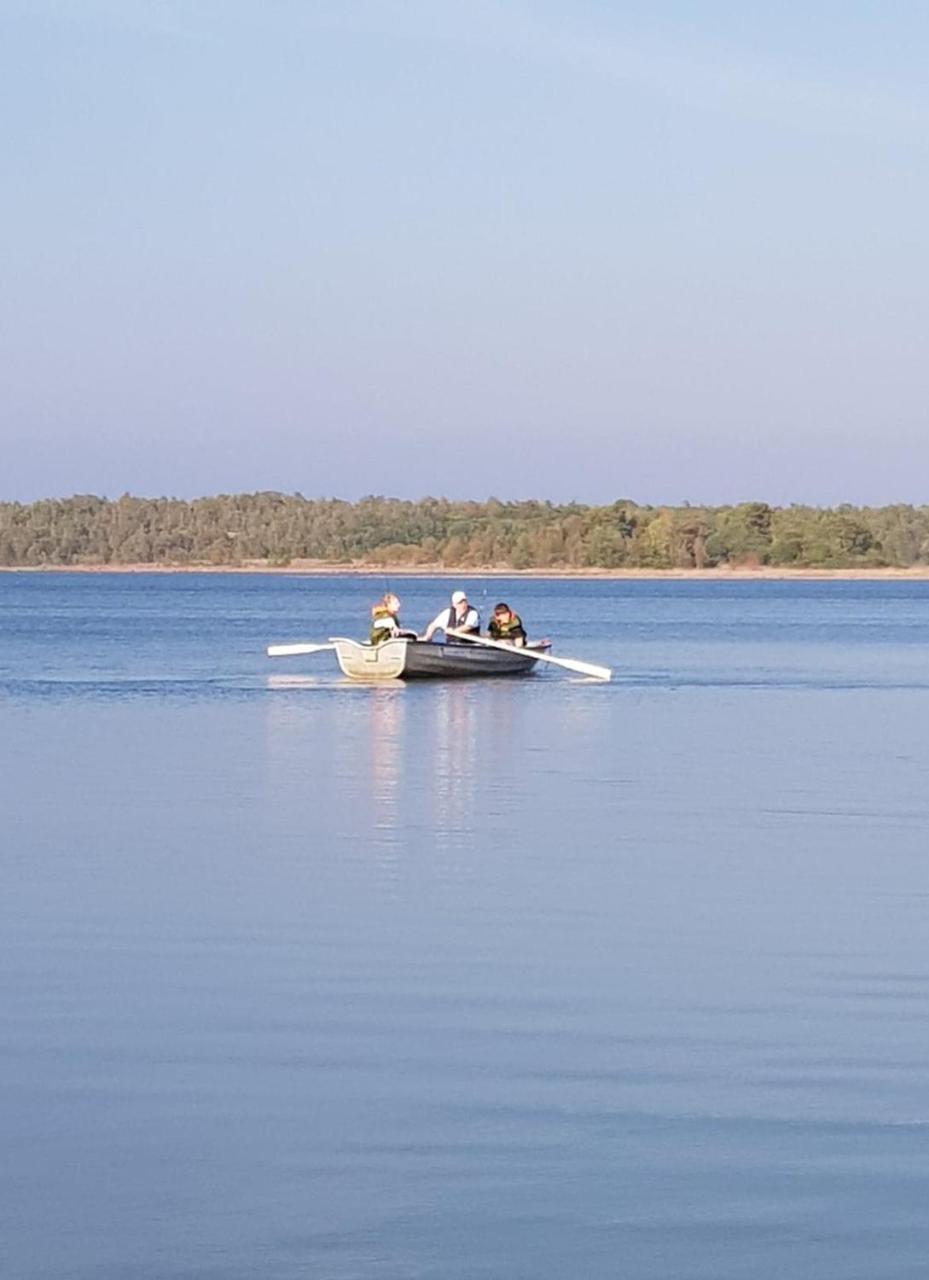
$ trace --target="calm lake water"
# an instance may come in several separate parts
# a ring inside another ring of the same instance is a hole
[[[341,681],[331,655],[270,662],[266,643],[361,633],[382,579],[0,574],[0,1275],[17,1280],[302,1280],[620,1277],[624,1280],[832,1280],[925,1277],[929,1249],[929,583],[468,583],[484,610],[503,596],[562,653],[615,666],[611,686],[553,674],[526,680],[359,687]],[[457,581],[394,581],[408,621],[423,626]]]

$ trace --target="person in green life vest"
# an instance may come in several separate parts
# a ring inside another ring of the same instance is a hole
[[[495,607],[489,625],[489,634],[491,639],[501,642],[512,644],[517,647],[524,647],[527,642],[527,636],[519,615],[512,611],[507,603],[500,602]]]
[[[389,592],[371,608],[371,626],[369,640],[372,645],[377,645],[389,639],[398,638],[416,639],[416,633],[402,629],[399,619],[401,602],[394,593]]]

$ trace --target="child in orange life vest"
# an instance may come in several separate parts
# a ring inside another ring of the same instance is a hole
[[[512,611],[506,603],[501,602],[496,605],[489,626],[490,638],[500,642],[512,644],[518,647],[524,647],[528,639],[519,615]]]
[[[400,625],[399,614],[401,603],[399,599],[394,593],[389,592],[372,607],[371,614],[372,619],[369,640],[372,645],[377,645],[388,639],[399,638],[416,639],[415,633],[403,630]]]

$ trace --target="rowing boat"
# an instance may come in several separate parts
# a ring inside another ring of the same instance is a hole
[[[537,668],[539,656],[547,653],[551,645],[546,642],[521,648],[507,646],[490,648],[458,643],[437,643],[398,638],[385,641],[377,645],[364,644],[341,636],[330,639],[343,674],[351,679],[363,680],[382,679],[454,678],[482,676],[513,676],[530,674]]]
[[[377,645],[365,644],[343,637],[331,638],[328,643],[292,643],[269,645],[266,651],[269,657],[287,657],[335,650],[342,672],[351,679],[372,680],[408,678],[523,675],[532,673],[538,664],[552,665],[593,680],[608,682],[612,675],[610,668],[577,659],[557,657],[551,654],[549,640],[518,647],[488,637],[462,632],[451,632],[444,644],[436,644],[401,635]]]

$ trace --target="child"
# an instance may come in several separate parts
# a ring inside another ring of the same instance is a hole
[[[369,640],[372,645],[377,645],[388,639],[400,637],[402,633],[399,621],[399,614],[401,603],[399,599],[395,594],[389,592],[371,608],[371,615],[372,619]]]
[[[519,615],[512,611],[507,604],[501,602],[496,605],[489,626],[489,633],[491,638],[500,642],[512,644],[518,647],[524,647],[527,642],[527,636]]]

